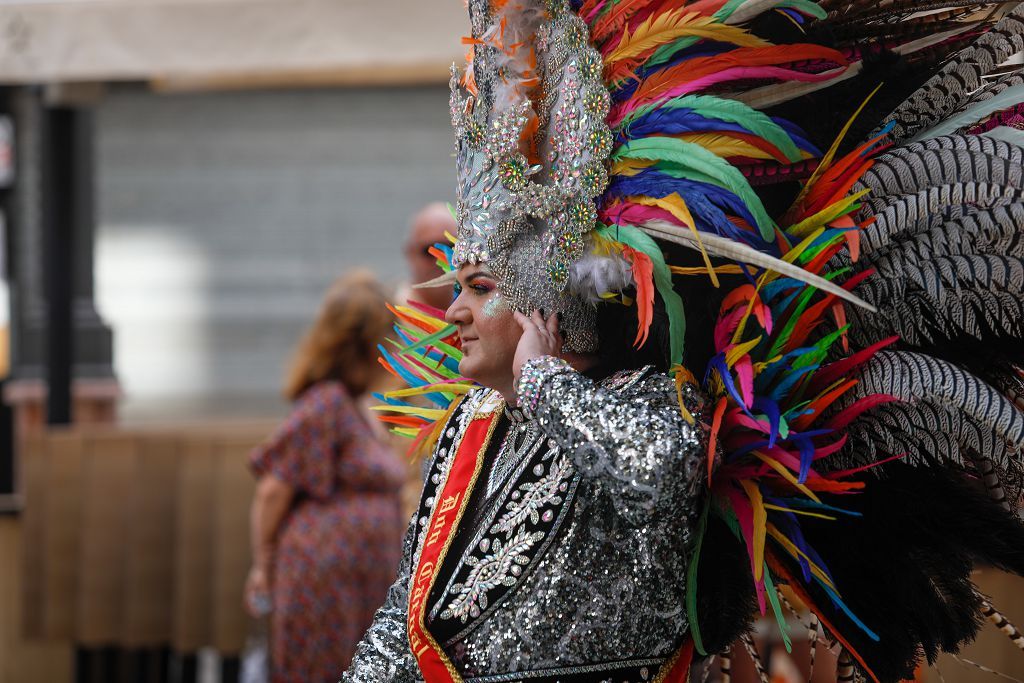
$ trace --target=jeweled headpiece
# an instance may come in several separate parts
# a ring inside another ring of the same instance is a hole
[[[451,110],[457,140],[458,186],[457,219],[460,227],[453,260],[456,267],[466,263],[486,263],[502,284],[501,290],[511,307],[524,312],[536,308],[560,311],[569,348],[579,351],[595,351],[594,310],[583,294],[570,287],[570,270],[584,253],[587,236],[597,225],[596,199],[607,185],[606,162],[612,148],[612,137],[605,120],[609,109],[609,95],[602,82],[602,58],[590,44],[587,26],[564,2],[470,0],[472,30],[470,64],[461,76],[453,70]]]
[[[769,269],[852,300],[850,293],[777,257],[776,226],[740,169],[799,163],[816,152],[798,133],[738,101],[698,93],[734,79],[772,77],[783,71],[776,65],[796,62],[843,67],[842,54],[817,45],[775,46],[729,24],[741,18],[740,3],[711,3],[720,9],[712,14],[674,3],[585,1],[576,9],[566,0],[468,0],[472,31],[467,67],[461,74],[453,67],[451,103],[458,165],[457,238],[451,264],[487,263],[511,308],[525,313],[537,308],[560,312],[568,350],[587,352],[597,350],[596,305],[632,289],[639,311],[638,345],[647,338],[655,289],[664,302],[670,325],[671,360],[678,361],[682,351],[683,305],[673,288],[670,272],[654,239],[674,242],[701,252],[713,280],[709,254]],[[739,47],[723,62],[691,48],[712,34]]]

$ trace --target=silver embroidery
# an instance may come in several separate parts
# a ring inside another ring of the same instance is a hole
[[[486,545],[493,550],[482,559],[471,555],[464,562],[472,568],[465,584],[457,583],[453,585],[453,592],[458,595],[441,614],[442,619],[457,617],[464,623],[471,617],[477,617],[489,605],[488,592],[501,586],[512,586],[530,560],[526,553],[545,536],[543,532],[527,532],[525,528],[520,528],[514,536],[504,544],[499,538]]]
[[[567,487],[567,482],[571,475],[571,467],[566,457],[562,456],[552,463],[548,474],[535,482],[525,482],[518,487],[506,506],[506,511],[498,521],[491,527],[490,533],[511,535],[513,530],[529,521],[535,525],[540,523],[543,508],[562,504],[562,498],[559,494],[564,492]]]

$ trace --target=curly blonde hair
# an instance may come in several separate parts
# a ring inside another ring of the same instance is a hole
[[[336,279],[326,293],[316,320],[297,347],[284,381],[283,394],[288,400],[295,400],[307,389],[320,381],[335,380],[342,382],[352,396],[359,396],[366,392],[377,374],[377,345],[385,340],[394,322],[394,316],[386,306],[388,299],[382,286],[370,271],[360,269]]]

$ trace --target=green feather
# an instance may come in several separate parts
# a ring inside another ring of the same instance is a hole
[[[787,8],[796,10],[820,20],[827,18],[827,12],[817,4],[810,0],[781,0],[771,5],[766,6],[762,9],[761,14],[772,9],[781,8]],[[730,18],[740,6],[746,3],[746,0],[731,0],[714,14],[715,18],[723,22]]]
[[[670,351],[670,364],[681,363],[683,354],[686,323],[683,301],[673,287],[671,271],[665,261],[661,250],[653,238],[632,226],[602,226],[597,229],[598,234],[610,240],[619,242],[645,254],[651,259],[656,290],[662,298],[669,321]]]
[[[716,12],[715,12],[713,16],[720,21],[726,21],[741,5],[745,4],[748,0],[729,0]]]
[[[697,590],[699,562],[703,540],[706,531],[707,519],[710,509],[710,499],[705,505],[699,520],[695,534],[696,540],[693,554],[687,567],[686,590],[685,598],[688,618],[690,623],[690,629],[695,649],[700,655],[705,656],[709,653],[704,650],[697,612]]]
[[[823,20],[827,18],[827,11],[822,8],[819,4],[810,0],[785,0],[777,6],[796,10],[819,20]]]
[[[787,653],[792,653],[792,646],[788,631],[789,629],[778,598],[777,592],[772,579],[767,563],[765,563],[763,570],[763,578],[765,586],[765,592],[773,611],[779,627]]]
[[[704,118],[736,124],[741,126],[755,135],[762,138],[780,150],[787,159],[794,162],[802,158],[801,152],[786,131],[765,114],[741,102],[705,95],[684,95],[659,105],[649,105],[632,112],[619,127],[628,129],[628,123],[636,118],[649,112],[656,107],[660,109],[691,109]]]
[[[839,329],[824,337],[813,346],[811,350],[801,355],[794,360],[791,367],[793,371],[806,367],[819,364],[827,357],[830,347],[845,333],[849,330],[849,324]]]
[[[463,355],[460,349],[451,346],[437,339],[432,345],[438,350],[444,353],[458,361],[461,360]],[[411,337],[415,337],[422,333],[422,330],[400,322],[397,327]],[[393,343],[400,353],[414,350],[411,345],[404,345],[403,343],[395,341]]]
[[[795,327],[803,313],[810,304],[812,298],[819,290],[811,285],[801,284],[803,289],[796,299],[796,305],[785,325],[778,333],[771,348],[765,356],[772,358],[780,353],[782,348],[789,340]],[[825,279],[831,281],[839,275],[837,271],[824,275]]]
[[[676,53],[693,45],[701,39],[699,36],[684,36],[664,45],[660,46],[650,57],[643,66],[652,67],[669,61]]]
[[[402,355],[407,354],[429,345],[436,347],[443,338],[450,335],[456,331],[456,325],[449,324],[436,332],[420,339],[416,342],[404,348],[400,352]]]
[[[767,241],[774,241],[774,223],[768,215],[762,203],[740,171],[723,159],[697,144],[661,136],[652,137],[631,141],[621,146],[613,155],[614,160],[626,158],[653,160],[673,165],[680,170],[695,171],[715,184],[736,194],[747,206],[754,218],[762,238]]]

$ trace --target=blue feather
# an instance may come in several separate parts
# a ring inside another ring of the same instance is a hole
[[[754,399],[752,406],[755,409],[759,410],[768,418],[769,424],[769,439],[768,443],[769,447],[774,446],[779,434],[780,422],[780,411],[776,402],[766,397],[759,396]]]
[[[759,234],[741,228],[729,220],[723,209],[754,225],[753,217],[744,203],[734,194],[720,187],[684,178],[678,178],[656,169],[646,169],[632,176],[613,176],[605,193],[605,197],[646,196],[661,198],[677,193],[687,204],[699,230],[710,232],[738,241],[770,254],[777,255],[777,245],[762,241]]]

